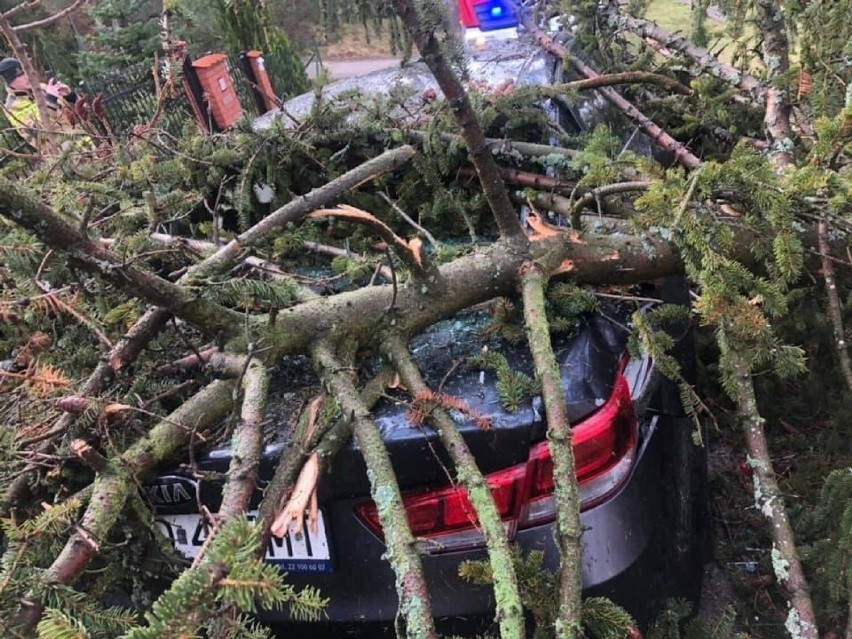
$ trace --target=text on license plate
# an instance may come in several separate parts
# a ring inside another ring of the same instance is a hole
[[[322,511],[319,511],[316,532],[311,531],[308,522],[304,522],[302,533],[296,534],[291,533],[281,539],[274,537],[270,540],[266,555],[266,561],[276,564],[284,571],[296,573],[320,573],[333,571],[325,523]],[[157,516],[156,523],[165,536],[173,542],[178,553],[191,561],[197,556],[209,533],[209,528],[200,514],[165,514]],[[250,522],[257,519],[257,511],[251,511],[246,514]]]

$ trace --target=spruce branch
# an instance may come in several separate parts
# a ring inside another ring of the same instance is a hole
[[[339,258],[346,258],[355,262],[365,264],[369,262],[369,258],[354,251],[306,240],[302,243],[305,248],[318,254]],[[376,264],[374,273],[383,278],[386,282],[390,282],[394,276],[391,268],[382,264]]]
[[[366,463],[372,498],[375,503],[384,534],[388,559],[396,576],[396,588],[399,601],[399,616],[404,621],[406,636],[412,639],[433,639],[437,637],[431,612],[431,604],[421,561],[408,522],[398,483],[380,432],[370,416],[370,412],[360,397],[347,369],[340,361],[330,345],[322,340],[312,345],[311,354],[320,377],[349,420],[354,436]]]
[[[511,157],[516,153],[533,158],[538,158],[550,156],[560,156],[568,161],[577,157],[581,151],[569,148],[498,138],[485,138],[485,143],[493,155]],[[433,134],[429,132],[413,130],[403,132],[411,142],[422,144],[428,142]],[[464,141],[463,137],[453,133],[444,132],[439,134],[440,139],[447,144],[455,144]]]
[[[362,184],[396,168],[409,161],[416,154],[411,146],[403,146],[384,153],[347,172],[324,185],[296,198],[278,209],[221,248],[213,255],[191,268],[184,277],[188,279],[196,279],[223,272],[232,267],[248,248],[256,244],[274,230],[301,219],[312,211],[322,207]]]
[[[554,466],[555,495],[557,507],[557,525],[561,562],[559,585],[560,599],[556,627],[557,635],[571,639],[580,637],[582,633],[580,622],[582,613],[581,596],[582,529],[579,516],[580,502],[572,445],[572,430],[567,414],[565,397],[560,370],[552,348],[545,304],[546,270],[538,264],[527,262],[518,270],[524,305],[524,314],[529,343],[538,378],[541,383],[547,423],[547,435]]]
[[[660,147],[672,153],[680,164],[689,169],[694,169],[701,165],[701,160],[697,157],[683,144],[676,140],[617,92],[610,87],[600,87],[598,90],[605,99],[622,112]],[[522,13],[523,24],[533,36],[538,44],[547,51],[560,58],[569,60],[576,70],[587,78],[592,79],[600,77],[598,73],[578,58],[571,55],[561,44],[557,43],[540,29],[532,20],[528,14]]]
[[[80,521],[78,530],[72,534],[60,553],[42,575],[42,584],[72,584],[86,568],[96,553],[92,540],[98,543],[106,539],[118,519],[126,500],[135,488],[134,478],[152,469],[158,464],[173,456],[185,446],[192,431],[208,429],[226,416],[231,407],[231,382],[216,381],[189,399],[180,407],[153,427],[146,436],[137,441],[115,460],[110,460],[107,470],[96,475],[88,505]],[[34,628],[43,614],[43,604],[30,596],[30,603],[21,610],[20,624],[25,628]]]
[[[88,4],[89,0],[75,0],[72,4],[65,8],[46,18],[19,25],[12,26],[15,32],[22,32],[42,28],[53,24],[59,21]],[[5,12],[3,16],[9,18],[19,8],[24,7],[31,3],[27,2],[22,3]]]
[[[246,511],[257,485],[263,442],[262,427],[268,390],[268,374],[265,366],[258,358],[250,357],[241,380],[242,396],[239,421],[236,426],[232,441],[232,455],[227,478],[223,491],[222,501],[217,518],[224,522]]]
[[[93,397],[98,395],[114,377],[116,373],[123,369],[132,362],[162,328],[170,316],[167,310],[156,308],[152,308],[142,315],[124,337],[116,343],[107,355],[96,367],[76,394],[85,397]],[[7,517],[10,510],[27,490],[32,474],[38,467],[30,463],[6,489],[0,502],[0,515]],[[73,425],[77,418],[75,414],[69,412],[62,415],[44,436],[45,443],[39,447],[38,452],[48,452],[53,446],[51,440],[65,432]]]
[[[613,27],[644,38],[650,38],[669,50],[676,51],[684,56],[695,65],[715,77],[723,80],[735,87],[740,88],[751,93],[759,100],[764,98],[768,88],[759,80],[747,72],[739,70],[724,62],[704,48],[696,45],[690,39],[678,34],[673,34],[651,21],[625,15],[619,11],[617,6],[608,5],[615,10],[607,11],[607,19]]]
[[[628,71],[617,73],[595,75],[582,79],[560,84],[523,87],[515,90],[515,95],[529,95],[541,98],[553,98],[579,91],[584,91],[626,84],[646,84],[659,86],[681,95],[694,96],[694,91],[673,78],[657,73],[641,71]]]
[[[796,548],[795,537],[784,502],[783,495],[777,483],[765,434],[765,422],[758,409],[750,367],[746,359],[740,352],[741,344],[735,345],[730,343],[722,327],[719,341],[724,372],[729,381],[727,385],[729,392],[737,403],[739,415],[745,438],[749,464],[753,472],[755,505],[768,520],[770,533],[773,542],[772,553],[773,569],[779,584],[783,587],[790,606],[785,626],[791,637],[798,639],[819,639],[815,615],[807,581]]]
[[[108,348],[113,348],[112,342],[95,323],[94,321],[76,308],[79,297],[75,295],[70,302],[66,302],[59,293],[50,291],[48,286],[41,283],[37,283],[38,288],[43,291],[43,298],[44,303],[48,304],[73,317],[92,332],[98,340]]]
[[[441,89],[459,127],[480,181],[484,194],[502,238],[523,238],[523,230],[516,211],[509,198],[507,190],[499,174],[497,166],[466,91],[446,57],[434,28],[425,19],[414,0],[394,0],[394,7]],[[443,7],[433,0],[419,0],[421,5],[431,11],[443,11]]]
[[[496,620],[499,624],[501,636],[523,638],[525,633],[523,611],[511,551],[501,519],[491,491],[463,437],[449,413],[443,407],[433,404],[427,407],[429,419],[453,463],[459,483],[465,487],[485,539],[493,576],[493,582],[496,605]],[[398,372],[403,383],[412,394],[419,396],[431,393],[409,351],[406,341],[397,334],[386,337],[382,347],[384,354]]]
[[[818,222],[818,240],[819,250],[822,266],[822,272],[828,300],[828,306],[827,313],[832,325],[835,336],[835,343],[842,372],[848,389],[852,394],[852,367],[846,342],[845,329],[843,321],[842,308],[837,290],[837,282],[833,263],[830,258],[831,254],[828,239],[828,223],[824,215]]]
[[[379,195],[399,216],[411,226],[426,237],[433,248],[438,249],[440,245],[434,236],[424,227],[419,224],[413,219],[393,200],[384,192],[380,192]]]
[[[137,265],[126,263],[122,257],[102,247],[100,243],[83,236],[78,229],[35,198],[30,192],[5,178],[0,178],[0,209],[2,215],[30,231],[48,246],[64,252],[75,263],[136,296],[140,296],[151,303],[167,309],[176,315],[189,321],[203,331],[231,333],[241,325],[243,319],[239,314],[213,303],[205,301],[186,288],[168,281]]]

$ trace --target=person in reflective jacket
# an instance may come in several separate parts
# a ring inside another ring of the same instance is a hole
[[[7,95],[4,109],[11,125],[24,140],[35,148],[39,148],[39,132],[42,127],[39,113],[29,78],[24,73],[20,62],[14,58],[5,58],[0,61],[0,77],[4,79]],[[72,105],[76,98],[69,86],[53,78],[47,83],[41,83],[50,113],[51,123],[56,131],[80,134],[88,138],[83,132],[74,128],[66,113],[73,111]],[[61,146],[66,147],[66,139]]]

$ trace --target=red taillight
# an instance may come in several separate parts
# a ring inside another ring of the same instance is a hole
[[[609,400],[596,412],[574,428],[572,441],[574,452],[576,472],[580,484],[584,484],[609,471],[631,450],[635,447],[636,430],[635,419],[629,386],[625,378],[619,375]]]
[[[412,532],[416,537],[429,538],[441,535],[440,541],[436,541],[434,549],[446,551],[477,545],[470,538],[479,534],[477,516],[464,487],[450,487],[440,490],[404,495],[404,503]],[[487,480],[501,517],[506,522],[516,521],[523,502],[526,473],[525,465],[520,465],[488,475]],[[372,501],[360,503],[356,508],[356,514],[380,538],[383,534],[376,507]]]
[[[580,486],[581,510],[598,504],[618,489],[629,476],[635,454],[637,441],[637,428],[628,382],[619,374],[609,399],[601,408],[573,428],[573,444],[576,472]],[[528,462],[488,475],[487,479],[502,519],[512,535],[516,530],[543,524],[555,519],[556,511],[554,493],[553,465],[548,442],[542,442],[532,447]],[[474,510],[463,487],[450,487],[444,489],[404,495],[404,502],[412,532],[417,537],[431,539],[435,544],[427,550],[438,552],[481,546],[483,542]],[[368,500],[356,506],[356,514],[378,537],[383,535],[375,504]]]
[[[628,477],[633,464],[637,441],[637,426],[630,394],[630,388],[625,378],[619,375],[609,399],[600,409],[573,427],[572,440],[576,473],[580,490],[581,510],[585,510],[601,503],[621,486]],[[549,443],[545,441],[533,446],[529,462],[531,481],[528,497],[519,524],[521,529],[543,524],[555,519],[556,507],[554,495],[553,462],[550,452]]]

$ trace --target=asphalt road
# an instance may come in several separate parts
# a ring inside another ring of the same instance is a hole
[[[332,79],[342,79],[366,74],[378,70],[400,64],[400,58],[388,57],[390,58],[337,59],[323,59],[323,64],[328,70]],[[308,76],[312,78],[316,76],[316,66],[312,64],[307,67]]]

